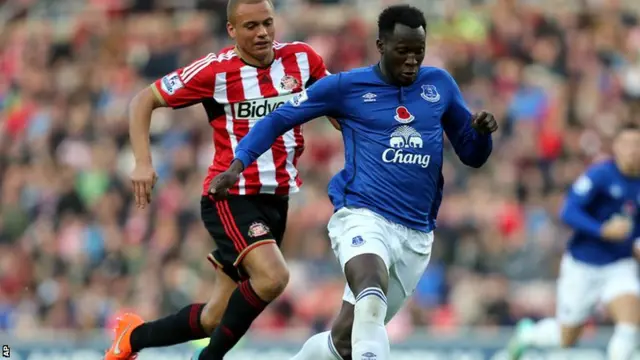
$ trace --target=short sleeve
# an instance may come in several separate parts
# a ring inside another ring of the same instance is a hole
[[[151,86],[155,94],[162,103],[173,108],[180,108],[199,103],[205,99],[212,98],[214,93],[215,85],[215,76],[216,72],[213,66],[217,63],[215,54],[210,54],[206,56],[155,81]]]

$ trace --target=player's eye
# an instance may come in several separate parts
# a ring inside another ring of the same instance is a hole
[[[396,52],[401,55],[406,55],[408,52],[409,51],[405,48],[398,48],[400,49],[396,49]]]
[[[263,24],[265,27],[269,27],[273,24],[273,20],[270,19],[270,20],[265,21]]]
[[[247,24],[245,26],[246,29],[251,30],[255,29],[256,25],[257,24],[251,23]]]

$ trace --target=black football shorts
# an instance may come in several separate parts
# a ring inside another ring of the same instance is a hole
[[[253,249],[264,244],[275,243],[280,246],[285,232],[288,210],[288,196],[262,194],[253,195],[229,196],[225,199],[215,200],[204,195],[201,200],[201,216],[205,226],[215,242],[217,248],[208,255],[208,260],[216,267],[221,269],[236,282],[249,278],[241,266],[242,259]]]

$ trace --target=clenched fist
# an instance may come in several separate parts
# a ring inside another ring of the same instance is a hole
[[[223,198],[228,195],[228,191],[231,187],[235,185],[239,178],[239,176],[242,172],[244,167],[242,163],[238,160],[234,160],[230,166],[227,170],[217,175],[212,181],[209,187],[209,194],[216,198]]]
[[[495,132],[498,128],[498,124],[493,114],[485,111],[480,111],[482,112],[477,113],[472,116],[472,122],[471,126],[478,132],[484,135],[489,134]]]
[[[601,232],[602,237],[608,240],[615,242],[620,242],[624,241],[629,238],[633,229],[633,222],[631,218],[626,216],[615,215],[604,223],[602,227]]]

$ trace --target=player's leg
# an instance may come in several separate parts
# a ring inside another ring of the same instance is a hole
[[[393,262],[392,255],[393,243],[398,241],[397,235],[390,231],[391,224],[381,217],[366,209],[357,209],[343,208],[333,215],[328,226],[333,249],[343,269],[347,282],[346,294],[344,299],[354,304],[353,315],[353,323],[351,335],[352,352],[358,357],[375,357],[379,360],[387,360],[390,355],[389,341],[384,325],[388,307],[387,296],[387,291],[389,280],[389,268]],[[348,293],[352,293],[352,299],[347,299]],[[343,339],[333,339],[339,342]]]
[[[287,201],[276,197],[244,197],[219,201],[215,203],[218,213],[224,221],[227,234],[233,239],[236,252],[234,264],[239,270],[247,275],[231,295],[219,325],[212,333],[210,343],[199,355],[200,360],[220,360],[227,352],[232,349],[267,305],[283,292],[289,280],[289,272],[279,247],[286,222]]]
[[[388,323],[404,304],[406,300],[414,291],[428,264],[434,235],[405,229],[407,236],[404,242],[397,247],[400,255],[389,270],[390,277],[387,294],[388,302],[387,312],[384,319],[384,324]],[[332,330],[315,335],[308,340],[300,351],[292,360],[333,360],[337,359],[350,360],[352,351],[352,327],[354,320],[355,297],[350,287],[346,285],[341,311],[333,324]],[[340,261],[360,252],[364,254],[368,251],[386,253],[386,250],[378,250],[374,248],[354,250],[340,245],[344,243],[342,233],[345,228],[344,224],[372,223],[379,220],[375,216],[362,218],[353,214],[354,210],[347,210],[336,213],[330,222],[329,227],[334,249]],[[356,243],[355,247],[364,247],[365,243],[360,244]],[[392,234],[388,238],[399,238]],[[352,238],[349,245],[354,246]],[[392,239],[389,244],[396,243]],[[345,236],[348,241],[350,235]]]
[[[193,304],[186,307],[174,314],[158,320],[144,323],[133,330],[131,336],[131,346],[133,351],[137,352],[145,348],[169,346],[209,337],[218,324],[227,305],[230,296],[237,286],[235,282],[219,268],[216,271],[216,278],[213,289],[213,295],[206,304]]]
[[[346,301],[343,301],[341,310],[334,322],[331,330],[319,333],[313,336],[306,341],[302,348],[291,360],[351,360],[351,334],[353,321],[354,305]]]
[[[433,241],[433,233],[425,233],[405,228],[400,228],[396,225],[396,229],[386,228],[389,239],[398,239],[399,241],[390,240],[386,243],[391,249],[393,260],[388,271],[389,275],[387,295],[387,309],[384,319],[384,324],[389,323],[405,304],[408,298],[413,294],[429,263]],[[347,287],[345,291],[343,306],[340,316],[332,328],[332,340],[337,351],[344,360],[351,359],[352,355],[352,329],[347,325],[353,320],[355,299],[351,288]]]
[[[351,291],[356,295],[354,307],[354,316],[351,340],[352,346],[352,353],[365,358],[374,358],[384,360],[390,359],[390,345],[384,322],[388,308],[387,291],[389,277],[386,262],[378,253],[365,253],[354,257],[345,264],[345,275]]]
[[[627,360],[631,359],[636,348],[638,333],[638,327],[640,324],[640,284],[637,277],[638,269],[636,261],[632,259],[620,261],[607,269],[607,281],[603,295],[603,301],[607,306],[609,313],[615,324],[614,331],[607,348],[608,360]]]
[[[416,233],[416,241],[421,244],[422,249],[415,249],[411,246],[404,246],[402,254],[390,269],[390,276],[387,294],[388,302],[387,313],[385,317],[385,324],[389,322],[402,307],[408,298],[413,293],[429,262],[433,238],[432,234]],[[331,331],[323,332],[315,335],[308,340],[300,351],[292,360],[352,360],[351,338],[354,310],[355,297],[347,285],[343,299],[342,307],[338,316],[334,322]]]
[[[581,336],[584,324],[592,312],[598,301],[602,287],[598,279],[598,272],[587,265],[576,261],[566,254],[562,261],[559,278],[557,282],[557,306],[556,317],[543,319],[536,323],[528,319],[524,319],[518,323],[515,334],[509,344],[509,349],[510,358],[515,360],[520,359],[526,350],[531,347],[545,348],[556,347],[568,348],[575,345]]]
[[[231,261],[225,268],[222,264],[225,259],[216,260],[211,254],[208,259],[213,262],[217,269],[217,275],[212,297],[207,304],[190,304],[176,313],[160,319],[146,323],[136,314],[128,313],[118,318],[117,323],[114,342],[105,355],[105,360],[128,360],[136,353],[145,348],[168,346],[209,337],[218,323],[232,293],[237,286],[237,272],[224,272],[231,270],[235,271]],[[219,227],[216,221],[217,216],[213,216],[209,199],[204,198],[201,204],[203,221],[210,234],[218,236],[217,230]]]

